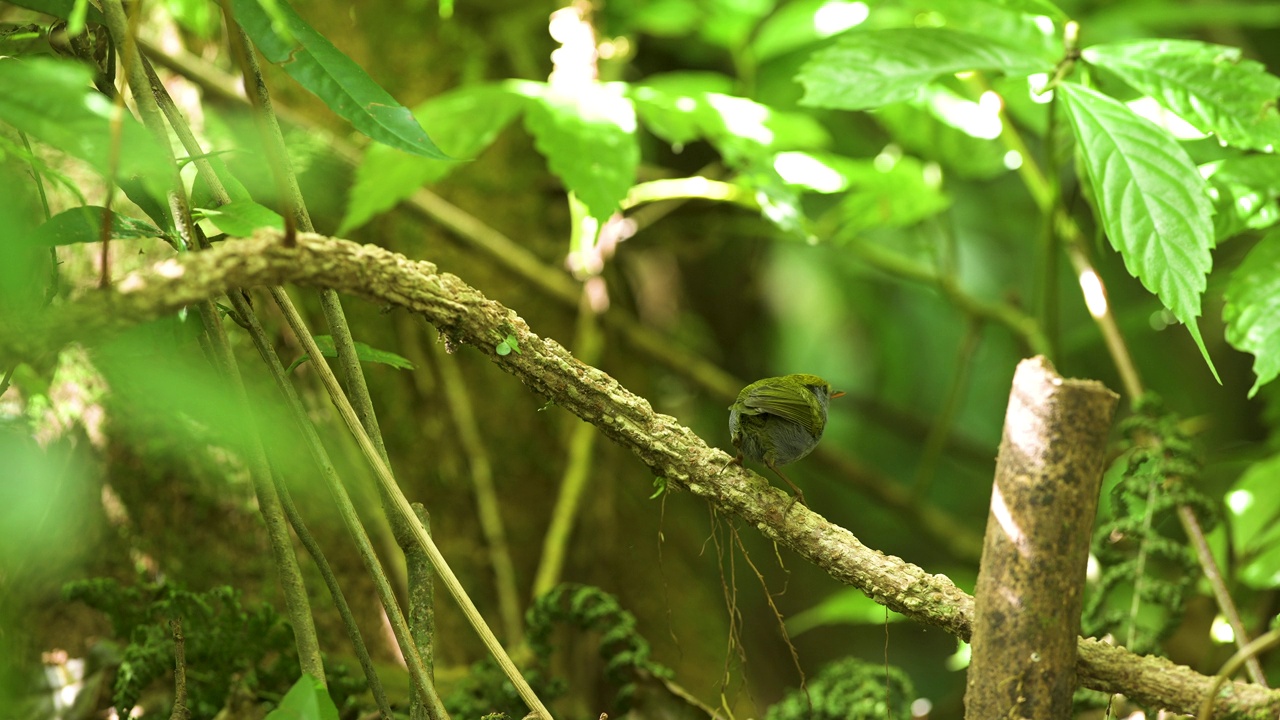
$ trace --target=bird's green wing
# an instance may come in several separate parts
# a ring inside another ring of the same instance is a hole
[[[821,432],[820,410],[817,399],[807,387],[798,383],[767,383],[751,389],[743,402],[749,414],[769,413],[796,423],[815,434]]]

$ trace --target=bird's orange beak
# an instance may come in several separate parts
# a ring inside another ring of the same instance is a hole
[[[844,396],[846,394],[845,391],[838,391],[833,393],[828,397],[831,398],[836,398]]]

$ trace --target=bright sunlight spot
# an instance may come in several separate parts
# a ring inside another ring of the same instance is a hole
[[[846,2],[842,0],[834,0],[823,5],[813,15],[813,24],[815,32],[819,37],[828,37],[863,23],[869,17],[869,8],[864,2]]]
[[[941,165],[932,161],[924,164],[922,171],[922,178],[926,185],[932,188],[941,188],[943,180],[943,174]]]
[[[1052,91],[1044,92],[1045,87],[1049,81],[1049,77],[1048,73],[1037,73],[1030,75],[1027,79],[1030,99],[1037,104],[1046,104],[1052,101],[1053,97]]]
[[[1180,140],[1192,140],[1206,138],[1207,134],[1200,131],[1178,116],[1169,111],[1155,99],[1147,95],[1138,99],[1125,103],[1129,108],[1137,114],[1153,122],[1162,127]]]
[[[722,118],[728,133],[757,141],[763,144],[771,144],[774,138],[774,133],[764,125],[770,114],[766,107],[747,99],[715,93],[707,93],[706,99]]]
[[[883,149],[874,159],[873,164],[876,170],[880,172],[885,173],[892,171],[903,154],[900,147],[890,144]]]
[[[1149,325],[1155,331],[1162,331],[1173,325],[1180,323],[1167,309],[1161,308],[1151,313],[1149,320]]]
[[[1105,291],[1096,273],[1090,269],[1080,274],[1079,281],[1089,311],[1094,318],[1100,318],[1106,315],[1108,310],[1108,305]]]
[[[926,698],[917,698],[911,703],[910,710],[913,718],[925,718],[929,716],[933,707],[931,701]]]
[[[774,167],[783,180],[789,184],[803,186],[822,193],[834,193],[844,189],[847,184],[843,176],[837,171],[811,155],[799,152],[782,152],[775,157]]]
[[[1047,16],[1041,15],[1032,17],[1032,21],[1040,32],[1046,35],[1052,35],[1056,34],[1056,28],[1053,19]]]
[[[1002,123],[999,116],[1003,101],[995,92],[985,91],[977,102],[972,101],[944,88],[938,88],[927,91],[927,102],[933,115],[947,124],[973,137],[990,140],[999,137],[1002,131]]]
[[[1003,157],[1003,163],[1006,168],[1010,170],[1017,170],[1023,165],[1023,159],[1021,153],[1015,150],[1008,150]]]
[[[1240,515],[1248,511],[1254,503],[1255,499],[1254,495],[1251,491],[1245,490],[1235,490],[1230,492],[1226,496],[1226,503],[1234,515]]]
[[[1216,642],[1223,644],[1229,644],[1235,641],[1234,630],[1224,617],[1219,614],[1213,620],[1210,630],[1210,637]]]

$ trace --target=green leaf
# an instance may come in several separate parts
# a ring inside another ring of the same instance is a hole
[[[401,105],[352,60],[342,53],[327,39],[304,22],[284,0],[274,0],[279,13],[285,20],[288,38],[276,32],[271,17],[257,0],[232,0],[236,18],[257,47],[269,61],[279,65],[304,87],[315,94],[337,114],[352,123],[355,128],[372,139],[412,154],[441,159],[448,159],[435,145],[407,108]]]
[[[27,59],[0,58],[0,120],[60,151],[87,162],[104,177],[110,172],[112,140],[111,119],[116,112],[112,101],[91,88],[94,71],[81,63],[45,57],[34,57]],[[140,176],[158,196],[164,197],[170,170],[164,151],[133,116],[125,111],[120,127],[118,177]]]
[[[281,701],[279,706],[267,715],[265,720],[338,720],[339,714],[324,684],[319,680],[307,674],[303,674]]]
[[[35,221],[40,215],[36,189],[20,164],[12,162],[0,162],[0,206],[0,323],[11,317],[19,317],[26,313],[34,313],[39,309],[47,292],[47,279],[50,271],[48,250],[37,245],[35,241]]]
[[[911,225],[946,209],[952,200],[942,191],[936,165],[932,170],[918,159],[907,156],[895,159],[884,157],[869,161],[854,161],[840,170],[848,186],[848,192],[834,211],[838,224],[835,239],[847,240],[868,229],[880,227],[901,227]]]
[[[66,20],[70,19],[76,4],[76,0],[11,0],[11,4],[37,11]],[[105,24],[105,19],[100,10],[89,3],[83,3],[85,7],[85,20],[99,24]]]
[[[1280,375],[1280,231],[1273,231],[1259,242],[1232,273],[1224,293],[1225,302],[1223,316],[1226,323],[1226,338],[1232,346],[1255,356],[1254,371],[1257,378],[1248,395],[1252,398],[1261,387]]]
[[[1267,2],[1216,0],[1212,3],[1171,3],[1158,1],[1151,2],[1135,2],[1113,3],[1099,7],[1098,11],[1091,15],[1089,26],[1100,32],[1114,32],[1133,33],[1135,26],[1144,30],[1161,30],[1171,33],[1203,30],[1205,25],[1224,27],[1280,27],[1280,4]]]
[[[1030,15],[1042,15],[1059,22],[1069,19],[1068,15],[1060,8],[1048,0],[988,0],[993,4],[1001,6]]]
[[[528,98],[511,84],[492,84],[467,87],[432,98],[414,109],[414,115],[422,125],[430,127],[438,144],[456,158],[470,159],[486,149],[506,126],[527,106]],[[336,234],[344,235],[413,194],[420,187],[441,180],[462,162],[425,158],[407,154],[383,145],[373,145],[368,150],[357,171],[346,214]]]
[[[1093,188],[1101,223],[1114,248],[1120,253],[1130,274],[1138,278],[1188,329],[1217,380],[1218,376],[1197,326],[1207,274],[1212,265],[1213,228],[1206,184],[1184,150],[1164,130],[1135,114],[1118,101],[1076,83],[1064,83],[1058,87],[1077,140],[1077,147]]]
[[[284,220],[278,213],[257,203],[247,200],[237,200],[215,208],[204,208],[198,209],[204,218],[217,226],[219,230],[233,237],[250,237],[260,228],[284,229]]]
[[[390,366],[396,369],[411,370],[415,369],[414,364],[406,358],[391,352],[373,348],[360,341],[352,341],[359,361],[366,362],[373,362]],[[314,339],[322,355],[326,357],[337,357],[337,352],[332,337],[328,335],[315,335]],[[291,372],[310,358],[309,354],[305,353],[287,367],[286,373]]]
[[[54,216],[37,229],[35,239],[38,244],[47,245],[67,245],[81,243],[97,242],[101,240],[102,217],[104,208],[95,206],[82,206],[65,211]],[[163,236],[163,232],[149,223],[122,215],[118,212],[113,212],[111,238],[116,239],[131,239],[157,237]]]
[[[990,142],[1003,131],[1003,124],[996,108],[961,97],[954,92],[937,84],[930,84],[922,90],[917,100],[892,104],[876,110],[872,116],[888,130],[893,139],[913,154],[936,161],[964,178],[987,179],[1009,172],[1004,162],[1005,150],[999,143]]]
[[[704,138],[717,121],[717,112],[704,100],[708,93],[730,94],[734,85],[732,77],[706,72],[676,72],[651,76],[631,87],[629,94],[635,104],[639,119],[647,129],[679,150],[687,143]]]
[[[1280,194],[1280,156],[1268,154],[1231,157],[1202,165],[1199,172],[1208,179],[1211,187],[1210,193],[1215,209],[1215,236],[1219,241],[1233,236],[1247,229],[1260,230],[1268,228],[1280,221],[1280,206],[1276,199]]]
[[[1280,114],[1276,106],[1280,91],[1280,79],[1268,73],[1262,63],[1241,59],[1240,49],[1188,40],[1137,40],[1089,47],[1083,51],[1083,58],[1116,74],[1133,87],[1155,99],[1201,132],[1217,134],[1225,144],[1270,152],[1280,144]]]
[[[1272,589],[1280,587],[1280,491],[1275,480],[1280,474],[1280,456],[1273,456],[1250,466],[1226,495],[1224,504],[1231,519],[1229,524],[1238,575],[1245,584],[1256,589]]]
[[[665,477],[655,476],[653,482],[654,492],[650,495],[648,499],[656,499],[666,492],[667,486],[667,480]]]
[[[869,598],[862,591],[855,589],[845,589],[828,596],[816,605],[798,613],[786,621],[787,630],[793,637],[819,627],[840,624],[865,625],[881,625],[887,621],[895,622],[907,619],[902,614],[890,611]]]
[[[1000,71],[1010,75],[1025,75],[1048,70],[1051,66],[1037,55],[977,34],[944,28],[901,28],[870,31],[853,31],[839,38],[833,45],[818,52],[803,66],[797,78],[806,89],[800,104],[847,110],[862,110],[912,98],[921,87],[941,76],[969,70]]]
[[[758,63],[786,54],[859,25],[867,19],[869,12],[867,4],[859,1],[841,0],[801,0],[781,6],[762,22],[752,41],[752,50]]]
[[[505,356],[511,354],[511,348],[508,343],[504,340],[498,344],[495,348],[495,352],[500,356]]]
[[[636,119],[634,106],[625,95],[626,85],[619,83],[587,86],[572,96],[549,91],[527,110],[525,122],[538,150],[547,160],[549,169],[564,182],[565,186],[586,204],[592,217],[604,222],[615,212],[634,182],[639,161],[639,148],[635,137]]]
[[[732,82],[729,78],[711,73],[670,73],[649,78],[631,89],[630,95],[635,102],[638,115],[647,128],[679,151],[685,143],[704,138],[715,145],[729,166],[739,169],[767,161],[773,153],[786,150],[810,150],[828,147],[833,141],[826,129],[810,114],[780,111],[752,100],[729,94]]]
[[[206,0],[165,0],[164,4],[169,14],[183,27],[205,40],[211,39],[217,30],[221,29],[221,18],[217,10],[217,5]]]

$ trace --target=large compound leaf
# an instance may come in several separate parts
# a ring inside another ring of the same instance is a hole
[[[1280,116],[1276,104],[1280,91],[1280,78],[1267,73],[1263,64],[1250,60],[1241,60],[1240,49],[1188,40],[1138,40],[1088,47],[1083,52],[1083,58],[1115,73],[1135,88],[1149,95],[1200,131],[1217,135],[1227,144],[1251,149],[1270,151],[1280,146]]]
[[[113,141],[111,121],[116,109],[110,99],[92,89],[93,70],[75,61],[38,57],[27,59],[0,59],[0,120],[56,149],[85,161],[104,176],[110,172]],[[160,196],[164,195],[170,170],[164,151],[141,125],[127,111],[121,121],[118,175],[122,177],[138,176],[148,183],[148,188]]]
[[[871,31],[851,31],[830,46],[816,53],[803,67],[797,78],[805,88],[804,105],[850,110],[867,109],[913,98],[919,89],[939,76],[973,70],[995,70],[1011,75],[1025,75],[1049,70],[1052,65],[1034,53],[976,34],[944,28],[902,28]]]
[[[273,0],[274,13],[284,20],[286,33],[276,33],[272,16],[265,11],[258,0],[232,0],[236,18],[257,47],[270,62],[279,65],[304,87],[319,97],[337,114],[352,123],[355,128],[372,139],[412,154],[435,158],[446,158],[427,135],[408,109],[400,104],[380,86],[357,64],[340,51],[327,39],[304,22],[284,0]]]
[[[1161,128],[1134,113],[1118,101],[1076,83],[1063,83],[1059,88],[1076,137],[1078,150],[1093,188],[1101,222],[1114,248],[1122,255],[1127,270],[1138,279],[1187,327],[1213,373],[1218,377],[1197,326],[1207,274],[1212,265],[1211,249],[1214,243],[1211,207],[1205,182],[1184,150]]]
[[[633,104],[625,94],[625,84],[614,83],[590,85],[570,95],[549,91],[526,111],[525,124],[534,139],[536,148],[547,160],[549,169],[587,206],[591,216],[603,222],[617,210],[634,182],[640,154],[636,136],[636,116]]]
[[[343,236],[411,195],[422,186],[439,181],[464,161],[473,158],[489,146],[499,134],[527,105],[527,96],[541,93],[520,92],[513,84],[468,86],[437,96],[416,107],[413,114],[425,126],[430,126],[437,143],[460,161],[425,158],[407,154],[381,144],[369,147],[357,171],[346,214],[337,233]],[[541,84],[524,82],[518,86],[542,88]]]
[[[1224,320],[1227,324],[1226,338],[1235,348],[1255,355],[1254,369],[1257,379],[1249,394],[1250,398],[1263,386],[1280,375],[1280,232],[1273,231],[1254,247],[1232,274],[1225,291]]]

